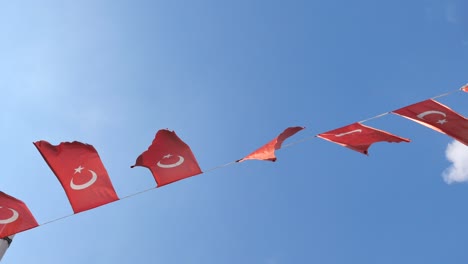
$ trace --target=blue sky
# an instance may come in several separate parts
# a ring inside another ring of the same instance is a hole
[[[95,145],[120,198],[156,185],[148,169],[130,168],[138,155],[148,147],[158,129],[173,129],[191,148],[204,170],[239,159],[270,140],[288,126],[307,126],[289,142],[321,133],[457,89],[467,82],[468,34],[467,3],[461,0],[374,1],[370,0],[263,1],[251,0],[225,1],[56,1],[13,1],[0,3],[0,85],[3,97],[0,114],[3,176],[1,180],[2,191],[25,201],[40,224],[73,213],[62,188],[31,142],[43,139],[53,143],[76,140]],[[277,151],[278,162],[248,161],[194,177],[18,234],[3,259],[3,263],[248,263],[271,264],[296,263],[467,263],[466,253],[468,212],[464,209],[468,195],[467,183],[447,184],[441,175],[451,164],[444,155],[451,138],[397,116],[387,116],[364,123],[411,139],[411,143],[390,144],[378,143],[371,147],[369,157],[317,138]],[[439,100],[468,117],[468,94],[459,92]]]

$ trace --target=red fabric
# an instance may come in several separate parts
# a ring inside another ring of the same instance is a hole
[[[463,90],[461,91],[468,92],[468,84],[464,86],[460,89]]]
[[[78,142],[64,142],[56,146],[52,145],[46,141],[39,141],[34,143],[37,148],[45,160],[60,182],[66,193],[74,212],[78,213],[118,200],[117,196],[110,180],[107,172],[95,148],[91,145],[85,144]]]
[[[356,123],[343,127],[330,131],[318,135],[316,136],[324,139],[362,153],[368,156],[368,148],[374,143],[383,141],[396,143],[403,142],[408,142],[411,140],[404,138],[400,137],[381,130],[366,126],[359,123]]]
[[[202,173],[202,172],[189,146],[182,141],[176,134],[175,132],[164,129],[158,131],[152,143],[147,150],[140,155],[132,167],[139,166],[145,167],[149,169],[153,175],[159,187],[187,178]]]
[[[468,120],[448,107],[434,100],[430,99],[393,111],[394,113],[414,121],[442,133],[450,136],[468,146]]]
[[[236,162],[241,162],[245,160],[253,160],[251,159],[260,160],[266,160],[276,162],[275,150],[280,149],[283,142],[288,138],[292,136],[298,132],[304,129],[304,127],[289,127],[283,131],[280,135],[266,144],[260,148],[251,153],[245,157]]]
[[[21,201],[2,192],[0,192],[0,236],[1,238],[9,236],[26,230],[34,228],[38,226],[38,224],[26,205]]]

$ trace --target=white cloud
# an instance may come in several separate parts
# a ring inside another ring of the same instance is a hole
[[[443,176],[444,180],[449,184],[455,182],[461,182],[468,181],[468,147],[461,143],[457,141],[453,141],[452,143],[448,144],[446,151],[446,158],[453,164],[445,170],[444,169]]]

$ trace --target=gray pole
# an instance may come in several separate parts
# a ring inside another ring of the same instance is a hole
[[[9,247],[12,242],[14,235],[10,235],[12,236],[5,237],[0,239],[0,260],[1,260]]]

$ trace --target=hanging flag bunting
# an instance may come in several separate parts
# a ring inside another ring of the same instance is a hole
[[[0,192],[0,237],[4,238],[26,230],[34,228],[38,226],[38,224],[26,205],[21,201],[2,192]]]
[[[113,187],[107,172],[95,148],[91,145],[75,141],[73,142],[63,142],[56,146],[52,145],[46,141],[33,142],[34,144],[58,179],[64,189],[75,214],[118,200],[117,195]]]
[[[170,131],[166,129],[163,129],[158,131],[152,143],[147,150],[138,157],[135,163],[131,168],[138,166],[146,167],[150,170],[157,183],[158,188],[159,187],[202,173],[202,172],[189,146],[186,144],[178,137],[174,131]]]
[[[318,137],[351,149],[364,154],[368,156],[368,149],[373,143],[380,142],[384,141],[392,143],[406,142],[410,142],[410,140],[405,138],[394,135],[387,132],[363,125],[360,123],[354,123],[349,125],[317,135]]]
[[[235,162],[241,162],[247,160],[266,160],[274,162],[276,161],[275,150],[280,149],[283,142],[288,138],[292,136],[298,132],[304,129],[305,127],[296,126],[298,127],[290,127],[286,129],[277,137],[258,149],[241,159]]]
[[[396,114],[402,116],[439,132],[448,135],[466,145],[468,145],[468,120],[448,107],[432,99],[429,99],[394,111],[392,112]]]

